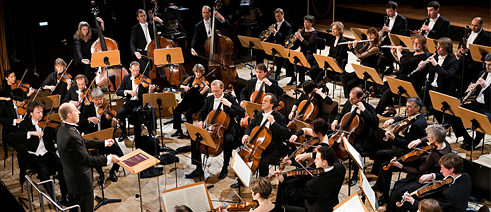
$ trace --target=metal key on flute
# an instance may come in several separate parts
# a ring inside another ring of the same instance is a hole
[[[356,41],[348,41],[346,42],[342,42],[338,43],[338,45],[351,44],[352,44]],[[373,39],[371,40],[359,40],[358,43],[370,42],[374,40]]]
[[[393,49],[393,48],[395,49],[399,47],[400,46],[392,46],[388,45],[384,45],[380,47],[383,48],[389,48]],[[403,50],[418,50],[419,48],[406,47],[402,47]]]

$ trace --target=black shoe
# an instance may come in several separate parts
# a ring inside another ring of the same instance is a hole
[[[98,185],[103,185],[105,180],[105,178],[103,174],[99,176],[97,180]]]
[[[450,128],[450,124],[446,123],[447,124],[443,124],[443,127],[446,129]]]
[[[218,177],[219,180],[221,180],[227,177],[228,171],[228,169],[226,168],[222,168],[222,169]]]
[[[170,135],[173,137],[183,136],[183,131],[181,130],[176,130],[176,132]]]
[[[109,178],[108,179],[113,182],[117,182],[118,180],[118,178],[115,171],[110,171],[109,176]]]
[[[178,139],[190,139],[190,136],[188,135],[182,134],[178,136]]]
[[[379,206],[383,205],[388,203],[389,198],[385,195],[383,195],[379,197],[378,200]]]
[[[353,177],[349,180],[349,184],[350,188],[351,186],[355,186],[356,185],[358,181],[357,177]]]
[[[59,204],[66,207],[70,206],[70,202],[68,198],[67,199],[66,195],[62,195],[58,201]]]
[[[240,188],[238,187],[243,186],[243,184],[238,178],[233,185],[232,183],[230,186],[230,188]]]
[[[203,171],[197,168],[198,169],[196,169],[190,173],[189,174],[185,174],[185,178],[193,178],[197,177],[204,176],[204,175]]]
[[[389,110],[381,115],[384,117],[393,117],[396,113],[396,111],[394,110]]]
[[[290,82],[287,83],[287,85],[294,85],[296,81],[296,80],[293,76],[290,81]]]

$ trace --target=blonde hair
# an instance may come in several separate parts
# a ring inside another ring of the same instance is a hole
[[[333,22],[330,26],[332,28],[334,26],[336,26],[336,29],[339,31],[340,35],[343,35],[344,31],[344,24],[343,26],[342,22],[336,21],[337,22]]]
[[[78,28],[75,34],[74,35],[74,39],[78,38],[82,40],[87,41],[92,37],[92,30],[90,29],[90,25],[86,22],[85,21],[81,21],[78,25]],[[81,31],[82,27],[88,27],[89,30],[87,35],[83,35],[83,33]]]
[[[192,70],[194,71],[192,72],[197,72],[204,73],[205,71],[205,70],[204,66],[198,63],[199,64],[195,64],[195,65]]]
[[[215,80],[210,84],[214,86],[219,85],[222,90],[224,87],[224,83],[220,80],[216,79],[218,80]]]

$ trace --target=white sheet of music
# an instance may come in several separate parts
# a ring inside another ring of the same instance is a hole
[[[231,166],[239,178],[246,187],[249,187],[252,179],[252,175],[253,175],[252,171],[250,168],[238,154],[239,153],[235,150],[234,149],[233,154],[232,162]]]
[[[337,205],[333,211],[334,212],[364,212],[368,211],[367,209],[361,200],[360,196],[356,193],[354,193],[345,200]]]
[[[206,190],[205,184],[198,184],[198,185],[187,187],[180,189],[175,190],[166,192],[162,194],[162,198],[164,207],[164,211],[169,212],[175,211],[174,207],[178,205],[185,205],[189,207],[194,211],[207,211],[211,210],[208,198],[209,197]]]
[[[376,195],[365,175],[364,175],[362,171],[360,171],[359,174],[359,178],[363,178],[359,180],[361,181],[361,183],[360,187],[368,200],[372,208],[372,209],[377,210],[378,208],[378,202],[376,196]]]
[[[363,169],[365,164],[363,163],[362,158],[362,157],[357,151],[347,140],[343,135],[342,139],[345,146],[345,148],[352,157],[352,158],[357,164],[362,169]]]

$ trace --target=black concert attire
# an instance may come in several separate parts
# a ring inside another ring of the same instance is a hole
[[[482,69],[482,62],[477,62],[472,59],[470,52],[468,52],[459,58],[460,62],[459,66],[460,68],[456,74],[456,78],[459,83],[458,89],[460,90],[461,77],[463,76],[463,86],[464,92],[467,85],[468,85],[480,76],[479,73]],[[491,39],[489,33],[482,29],[477,33],[472,31],[467,38],[467,45],[461,48],[468,49],[470,44],[474,44],[486,46],[491,46]],[[484,62],[484,54],[482,59]],[[462,71],[464,73],[462,76]],[[460,44],[463,45],[465,44]]]
[[[410,82],[414,85],[416,92],[420,92],[420,91],[425,79],[413,77],[408,77],[408,73],[409,74],[418,67],[419,62],[424,60],[427,58],[427,54],[424,53],[416,55],[412,53],[401,56],[400,61],[399,60],[400,66],[399,71],[395,74],[396,78],[402,80]],[[377,114],[382,114],[385,110],[387,106],[394,106],[393,98],[398,96],[393,94],[388,84],[383,86],[385,90],[382,94],[379,102],[376,107]]]
[[[12,100],[4,101],[0,106],[0,122],[2,125],[2,139],[4,148],[4,152],[7,148],[7,144],[11,146],[20,153],[23,147],[21,143],[16,141],[14,134],[18,129],[19,124],[15,123],[15,119],[23,118],[17,111],[17,107],[14,104]]]
[[[108,161],[106,157],[90,155],[87,149],[90,148],[96,148],[105,146],[104,141],[92,140],[87,140],[83,139],[75,125],[68,123],[63,123],[58,130],[57,135],[57,140],[58,150],[63,167],[63,171],[68,190],[73,196],[72,200],[73,200],[72,204],[79,204],[81,207],[81,211],[93,211],[94,205],[93,206],[94,200],[93,181],[91,171],[91,167],[96,167],[108,165]]]
[[[283,22],[277,22],[273,24],[277,32],[276,34],[271,33],[270,37],[264,42],[267,42],[279,44],[283,46],[287,37],[292,34],[292,26],[285,20],[281,21]],[[281,68],[285,66],[286,72],[286,76],[289,77],[293,77],[294,75],[293,70],[287,59],[284,58],[278,55],[275,55],[276,72],[276,76],[279,76],[281,72]],[[256,50],[256,64],[263,63],[264,63],[264,59],[266,56],[264,51],[262,50]],[[280,77],[276,77],[277,80]]]
[[[93,102],[89,105],[83,105],[81,111],[80,115],[79,128],[78,128],[81,132],[86,134],[96,132],[104,129],[111,128],[112,120],[107,119],[103,113],[102,117],[98,112],[99,107],[96,107]],[[117,142],[114,142],[113,146],[100,148],[98,150],[98,154],[113,154],[122,157],[123,153]],[[120,165],[115,162],[110,170],[110,175],[114,175],[119,169]],[[94,124],[88,121],[88,117],[95,117],[100,120],[99,124]],[[101,167],[96,167],[96,171],[98,172],[100,176],[104,176],[104,174]]]
[[[341,35],[339,38],[335,37],[329,42],[329,47],[330,45],[328,56],[333,57],[341,69],[344,71],[348,61],[348,46],[346,45],[338,45],[338,43],[345,42],[349,41],[346,38]],[[327,73],[331,73],[333,72],[329,72]]]
[[[331,105],[333,103],[332,99],[328,96],[326,94],[326,98],[323,99],[320,95],[314,92],[310,95],[314,95],[311,100],[317,107],[318,111],[317,116],[313,119],[321,117],[325,120],[329,120],[328,113],[327,115],[325,111],[324,113],[324,104],[329,105]],[[309,98],[309,96],[303,93],[302,93],[295,104],[297,107],[296,112],[295,114],[301,110],[303,108],[300,108],[300,103],[305,100],[306,102]]]
[[[428,38],[437,39],[444,37],[449,37],[450,33],[450,21],[439,14],[433,26],[429,32],[428,31],[427,36]],[[430,21],[429,25],[431,25],[431,18]]]
[[[92,36],[86,41],[78,37],[74,38],[73,48],[74,52],[74,65],[76,65],[79,69],[79,73],[83,74],[88,77],[89,81],[91,81],[95,76],[94,71],[95,73],[95,69],[91,68],[89,64],[84,64],[81,59],[86,59],[91,60],[91,46],[94,41],[98,38],[98,34],[96,30],[94,29],[89,29],[92,30]]]
[[[248,81],[245,87],[241,90],[240,95],[240,101],[249,101],[251,96],[253,92],[259,90],[260,86],[263,82],[258,80],[257,78],[253,78],[249,80]],[[274,94],[278,98],[282,96],[285,93],[282,88],[278,85],[277,81],[268,78],[268,80],[273,84],[269,85],[268,86],[265,82],[264,85],[263,92],[266,93],[270,93]],[[261,105],[261,102],[257,103]]]
[[[195,50],[197,54],[201,56],[205,56],[205,43],[208,38],[211,37],[212,21],[213,16],[211,16],[207,22],[206,23],[203,19],[194,26],[194,31],[193,36],[191,42],[191,47]],[[220,19],[216,18],[215,25],[216,23],[216,30],[228,27],[230,25],[226,18],[224,23]],[[198,59],[200,64],[208,64],[208,61],[203,59]]]
[[[226,93],[223,93],[223,98],[225,98],[232,103],[231,107],[228,107],[222,104],[222,109],[230,118],[230,122],[228,127],[225,131],[223,137],[223,156],[224,160],[223,162],[222,171],[227,170],[232,154],[232,150],[235,145],[239,143],[238,139],[238,125],[234,119],[244,117],[245,112],[243,108],[241,108],[237,101],[235,97],[230,95],[226,95]],[[205,121],[209,113],[213,110],[217,109],[218,105],[220,105],[220,98],[216,98],[212,95],[205,98],[204,106],[202,108],[199,113],[198,118],[199,121],[203,121],[203,126],[207,125]],[[197,165],[197,169],[201,170],[201,154],[199,150],[199,145],[203,145],[195,141],[191,140],[191,155],[193,164]]]
[[[316,64],[315,58],[313,56],[314,53],[316,53],[317,47],[318,33],[315,29],[311,32],[307,32],[304,30],[301,31],[301,36],[303,37],[303,41],[300,41],[300,39],[297,39],[291,49],[295,49],[299,47],[300,45],[300,52],[302,52],[307,60],[312,67]],[[305,80],[305,72],[308,70],[303,66],[301,65],[299,60],[299,63],[297,63],[297,67],[298,77],[299,82],[304,82]]]
[[[143,104],[143,94],[148,93],[149,89],[144,87],[142,84],[138,85],[135,82],[135,78],[130,74],[124,77],[119,87],[116,92],[117,96],[122,96],[126,98],[124,105],[117,111],[117,116],[121,122],[121,128],[123,135],[128,135],[126,129],[126,118],[129,118],[130,124],[134,124],[134,128],[135,142],[136,148],[140,148],[141,130],[141,124],[139,123],[139,119],[136,112],[137,108]],[[132,96],[128,93],[124,91],[132,91],[130,90],[136,91],[138,95]]]
[[[147,56],[147,47],[154,38],[153,21],[149,21],[144,24],[138,23],[131,27],[130,42],[130,46],[131,52],[133,56],[136,51],[143,55]],[[151,69],[152,62],[142,57],[143,58],[139,59],[140,67],[141,72],[144,72],[146,66],[147,68],[147,63],[151,63],[149,64],[147,69]],[[156,23],[157,30],[161,28],[160,24]],[[149,71],[145,71],[146,75],[148,75]]]
[[[407,23],[407,19],[399,13],[395,13],[397,14],[393,17],[386,16],[384,17],[385,23],[383,24],[389,28],[389,32],[383,32],[381,36],[381,45],[391,45],[391,42],[388,33],[402,35],[408,35]],[[385,64],[381,67],[385,69],[385,66],[389,67],[387,71],[381,70],[384,74],[388,74],[392,72],[394,59],[392,56],[390,48],[386,48],[381,50],[381,63]]]
[[[446,154],[451,153],[452,150],[450,144],[445,140],[445,146],[443,149],[439,150],[436,149],[430,150],[428,155],[424,156],[424,158],[416,161],[410,164],[403,164],[402,170],[392,166],[389,170],[395,171],[400,170],[408,173],[405,179],[400,180],[395,183],[391,193],[390,194],[389,202],[387,206],[387,211],[397,211],[395,203],[400,200],[405,191],[413,191],[422,186],[418,181],[421,176],[428,173],[432,173],[439,172],[440,170],[439,162],[440,158]],[[391,179],[386,178],[380,180],[381,185],[390,184]],[[422,137],[422,143],[427,143],[427,139]],[[379,178],[383,176],[385,175],[379,175]]]
[[[367,42],[359,49],[355,47],[350,49],[357,57],[357,58],[361,60],[360,63],[361,65],[370,67],[375,69],[378,71],[379,48],[376,44],[373,45],[369,43],[371,42]],[[343,87],[344,93],[347,99],[352,88],[357,86],[363,84],[363,80],[358,78],[355,72],[345,74],[342,80]]]
[[[63,81],[61,81],[57,84],[58,80],[57,77],[62,75],[55,72],[51,72],[42,83],[40,87],[49,86],[53,86],[57,85],[53,91],[51,94],[52,95],[60,94],[60,99],[64,99],[67,92],[68,92],[67,83]]]
[[[313,177],[307,176],[306,179],[297,181],[294,186],[291,179],[300,178],[298,177],[290,177],[286,178],[284,174],[285,180],[278,185],[278,191],[276,201],[283,205],[304,206],[309,212],[332,211],[334,206],[336,206],[339,202],[339,192],[344,180],[346,169],[339,161],[335,161],[333,166],[327,169],[322,173]]]
[[[55,129],[48,127],[42,128],[38,126],[38,122],[34,122],[31,118],[26,118],[20,123],[19,130],[15,133],[15,137],[24,147],[23,151],[24,161],[26,166],[20,166],[21,171],[20,172],[22,179],[26,172],[26,168],[28,167],[36,173],[39,180],[42,181],[50,179],[50,176],[58,173],[58,179],[60,183],[61,196],[66,197],[68,191],[63,174],[63,168],[60,159],[56,153],[56,149],[54,145],[56,134]],[[33,131],[44,132],[42,139],[40,139],[36,136],[35,136],[28,133]],[[43,184],[44,189],[45,188],[49,195],[52,195],[53,189],[51,185]]]
[[[182,132],[181,125],[182,121],[181,120],[181,116],[185,111],[186,122],[192,124],[193,122],[193,114],[197,113],[202,107],[204,103],[204,99],[207,93],[203,94],[200,93],[200,87],[195,87],[192,85],[194,80],[195,80],[195,76],[190,76],[184,80],[181,84],[190,88],[186,93],[182,92],[182,99],[180,103],[175,107],[173,114],[173,129],[175,129]]]
[[[275,120],[272,124],[266,119],[267,115],[271,114],[271,112],[267,114],[263,111],[259,111],[249,125],[245,131],[245,135],[249,135],[251,140],[253,136],[252,131],[255,127],[259,126],[266,121],[265,127],[268,127],[272,134],[272,138],[271,142],[267,148],[262,152],[261,157],[258,168],[260,178],[268,176],[269,172],[269,165],[273,164],[278,161],[279,161],[280,157],[284,156],[287,150],[285,143],[284,143],[288,137],[289,131],[286,127],[286,120],[281,113],[275,113],[273,116]]]
[[[6,97],[10,98],[11,94],[10,93],[12,90],[10,84],[9,86],[6,80],[3,80],[0,90],[0,97]]]

